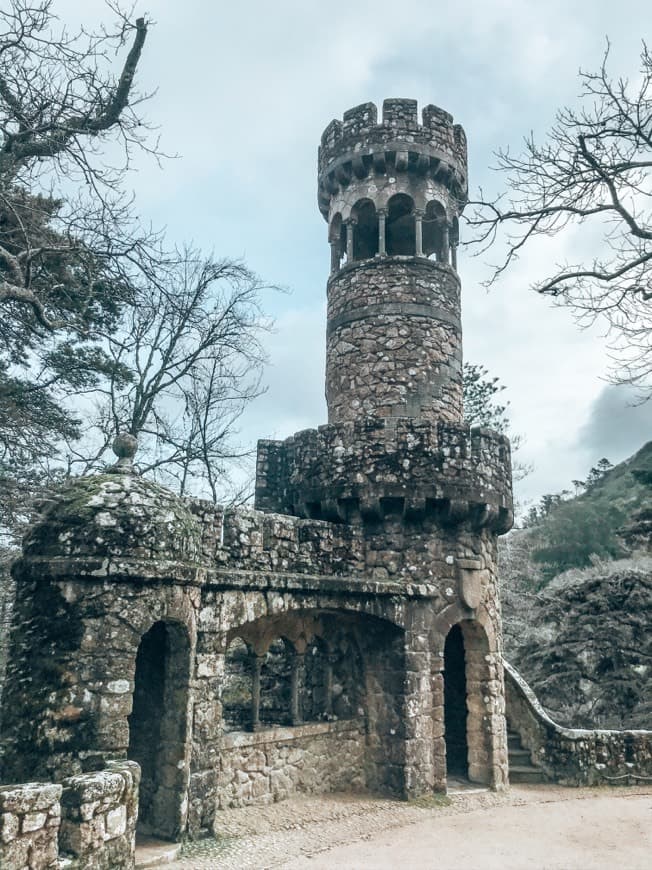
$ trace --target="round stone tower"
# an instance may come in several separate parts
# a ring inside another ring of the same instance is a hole
[[[401,538],[423,539],[422,520],[433,526],[427,534],[441,541],[444,530],[470,523],[476,531],[505,532],[512,524],[512,504],[509,441],[503,436],[485,429],[471,429],[463,421],[461,304],[456,251],[459,238],[459,217],[467,200],[466,134],[447,112],[432,105],[425,107],[419,124],[415,100],[385,99],[380,123],[375,105],[368,102],[344,113],[343,120],[333,120],[323,133],[318,158],[318,202],[327,223],[331,252],[331,270],[327,285],[328,303],[326,379],[328,425],[298,433],[284,442],[259,441],[256,504],[261,509],[366,526],[366,533],[375,534],[379,519],[385,530],[398,518]]]
[[[384,101],[382,123],[378,123],[376,105],[367,103],[345,112],[342,122],[334,119],[324,131],[319,152],[319,207],[328,222],[332,272],[328,283],[328,310],[326,392],[330,423],[358,419],[362,416],[386,417],[415,417],[435,421],[460,422],[462,418],[462,352],[460,314],[460,286],[456,271],[456,249],[459,237],[458,219],[467,199],[466,135],[446,111],[427,105],[418,124],[416,100],[390,99]]]

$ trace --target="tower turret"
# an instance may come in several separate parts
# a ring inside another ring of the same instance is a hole
[[[318,158],[318,199],[331,247],[331,269],[327,285],[328,303],[326,379],[328,425],[304,431],[283,442],[259,441],[256,504],[261,509],[366,526],[372,560],[385,560],[404,576],[416,560],[405,541],[444,540],[448,532],[465,524],[499,533],[511,527],[512,508],[509,442],[504,436],[485,429],[471,429],[463,421],[461,304],[456,252],[459,236],[459,218],[467,200],[466,134],[447,112],[432,105],[424,107],[419,124],[415,100],[385,99],[380,122],[375,104],[365,103],[344,113],[343,121],[333,120],[323,133]],[[386,554],[401,549],[401,559]]]
[[[331,273],[328,283],[328,310],[326,392],[330,423],[356,419],[362,417],[409,417],[456,422],[462,419],[462,364],[460,310],[460,285],[456,271],[459,216],[467,200],[466,134],[448,113],[434,106],[425,106],[418,124],[416,100],[388,99],[383,103],[383,119],[379,124],[375,104],[367,103],[345,112],[342,122],[334,119],[323,132],[319,154],[319,207],[327,222],[331,250]]]

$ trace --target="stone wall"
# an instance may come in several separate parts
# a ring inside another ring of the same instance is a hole
[[[255,804],[265,804],[281,800],[295,793],[321,793],[341,790],[362,791],[365,787],[365,736],[364,723],[358,719],[349,721],[314,723],[288,728],[277,727],[254,733],[235,732],[222,737],[221,762],[218,783],[218,805],[220,809]],[[215,833],[219,835],[219,815],[215,822]]]
[[[462,359],[459,280],[450,268],[421,256],[370,260],[349,265],[331,277],[328,283],[328,309],[326,387],[329,422],[341,422],[367,416],[389,417],[398,416],[460,423],[462,416]]]
[[[202,530],[202,554],[210,567],[244,571],[322,575],[361,575],[364,570],[362,535],[352,527],[335,526],[325,521],[303,520],[295,517],[242,508],[225,510],[208,502],[193,500],[186,503],[200,522]]]
[[[42,870],[60,868],[72,870],[127,870],[134,867],[135,833],[138,803],[139,767],[132,762],[108,762],[106,770],[70,777],[60,784],[32,783],[0,787],[0,867],[10,870]]]
[[[510,727],[519,733],[524,747],[530,750],[533,763],[539,766],[548,780],[564,785],[577,786],[606,784],[613,785],[626,785],[652,781],[652,731],[636,730],[615,731],[611,730],[570,729],[559,726],[546,714],[530,688],[517,671],[505,662],[505,690],[507,719]]]
[[[256,506],[261,509],[310,516],[317,512],[322,518],[342,522],[364,519],[381,520],[387,512],[413,517],[431,515],[442,529],[472,516],[478,526],[489,525],[500,533],[510,529],[512,521],[512,501],[509,439],[488,429],[402,418],[398,419],[369,419],[305,430],[282,442],[260,441],[258,451]]]
[[[38,783],[28,783],[14,786],[0,786],[0,867],[10,870],[42,870],[58,867],[58,836],[61,819],[61,785]]]

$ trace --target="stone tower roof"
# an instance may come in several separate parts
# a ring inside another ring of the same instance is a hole
[[[194,562],[200,554],[201,532],[198,523],[181,499],[163,487],[125,469],[119,468],[107,473],[77,478],[65,484],[43,506],[40,519],[27,534],[24,544],[24,555],[54,558],[99,558],[113,560],[122,558],[167,561]]]

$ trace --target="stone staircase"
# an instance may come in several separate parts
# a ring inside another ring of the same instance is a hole
[[[531,760],[530,751],[522,746],[520,734],[508,727],[508,749],[509,779],[511,783],[542,783],[546,781],[543,772],[539,767],[534,765]]]

